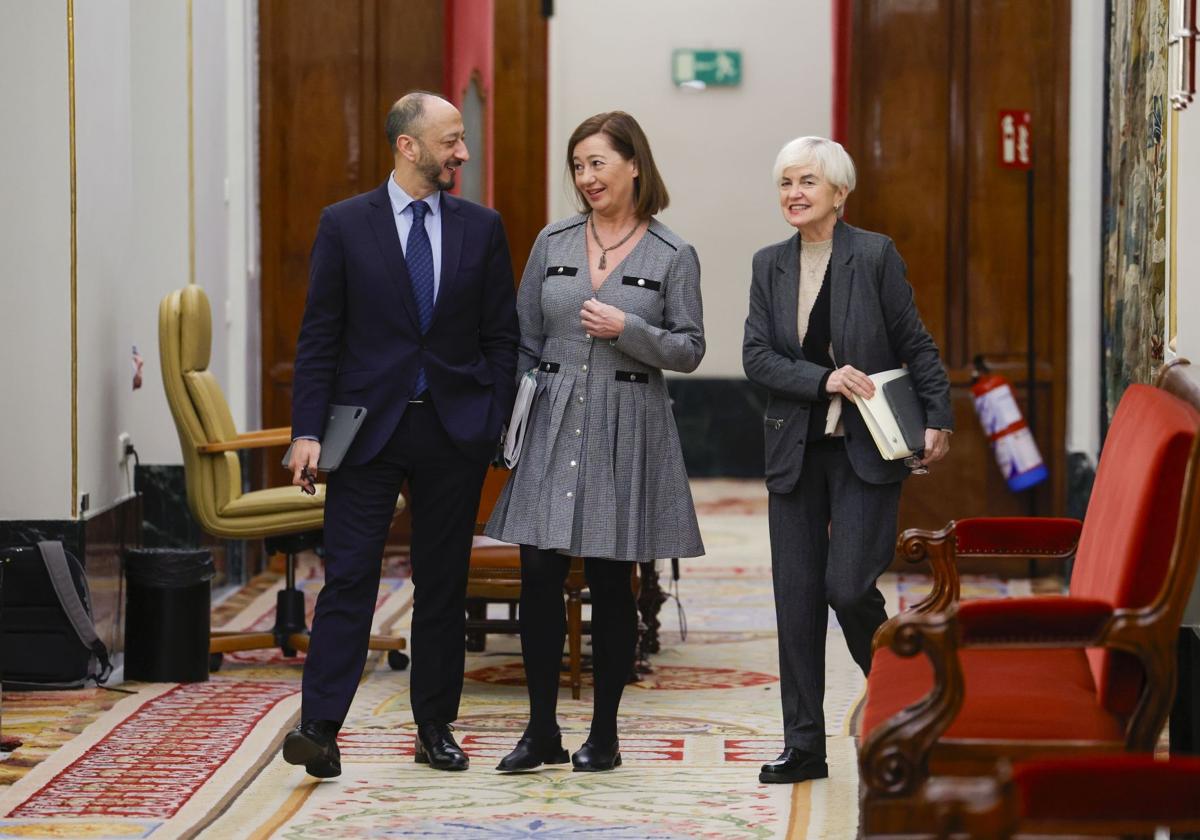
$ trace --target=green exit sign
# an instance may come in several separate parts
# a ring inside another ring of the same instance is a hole
[[[673,80],[678,87],[684,85],[697,87],[720,86],[739,86],[742,78],[742,54],[740,50],[709,50],[675,49],[672,58]]]

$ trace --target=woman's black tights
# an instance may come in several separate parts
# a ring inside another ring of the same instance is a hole
[[[530,719],[526,735],[545,737],[558,732],[556,710],[566,625],[563,586],[569,570],[570,558],[557,552],[523,545],[521,549],[521,591],[519,609],[521,643],[530,701]],[[586,558],[585,573],[591,597],[591,611],[594,688],[594,711],[589,740],[602,745],[611,744],[617,737],[617,713],[624,686],[633,666],[637,628],[636,604],[631,586],[632,563],[607,559]]]

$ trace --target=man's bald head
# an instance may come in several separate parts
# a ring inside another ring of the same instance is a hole
[[[390,148],[395,152],[397,139],[402,135],[417,137],[423,129],[426,118],[430,112],[449,108],[453,109],[453,105],[438,95],[425,91],[418,90],[408,93],[395,102],[387,114],[385,129]]]
[[[386,131],[395,161],[395,176],[398,184],[414,197],[423,197],[433,190],[449,190],[454,188],[456,170],[469,159],[462,116],[454,105],[437,95],[424,91],[414,91],[399,99],[389,111],[386,122]]]

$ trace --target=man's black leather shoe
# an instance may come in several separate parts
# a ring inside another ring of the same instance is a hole
[[[455,741],[451,733],[451,726],[444,724],[418,724],[415,742],[415,762],[428,764],[434,769],[453,771],[464,771],[470,766],[468,757]]]
[[[541,738],[523,734],[512,751],[501,760],[496,769],[503,772],[514,772],[532,770],[544,764],[564,764],[570,760],[567,751],[562,747],[560,731],[552,736]]]
[[[828,767],[824,758],[794,747],[787,747],[776,760],[762,765],[759,777],[760,783],[795,783],[828,777]]]
[[[614,740],[612,744],[606,747],[595,744],[591,740],[587,740],[571,757],[574,772],[594,772],[611,770],[615,767],[621,766],[622,761],[619,749],[619,740]]]
[[[303,721],[286,736],[283,745],[283,758],[288,764],[303,765],[309,774],[318,778],[332,778],[341,774],[340,753],[336,741],[336,737],[341,725],[336,722],[323,720]]]

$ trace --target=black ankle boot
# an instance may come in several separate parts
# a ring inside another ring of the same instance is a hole
[[[573,771],[582,772],[608,771],[621,765],[622,761],[619,749],[619,740],[614,739],[610,745],[602,746],[595,743],[589,738],[578,751],[571,755]]]
[[[542,737],[527,735],[521,737],[512,751],[500,761],[496,769],[503,772],[515,772],[531,770],[545,764],[563,764],[569,760],[567,751],[562,747],[561,732],[557,732],[552,736]]]
[[[810,753],[795,747],[786,747],[776,760],[762,765],[760,770],[759,781],[763,783],[784,783],[789,784],[828,777],[828,768],[825,757]]]

